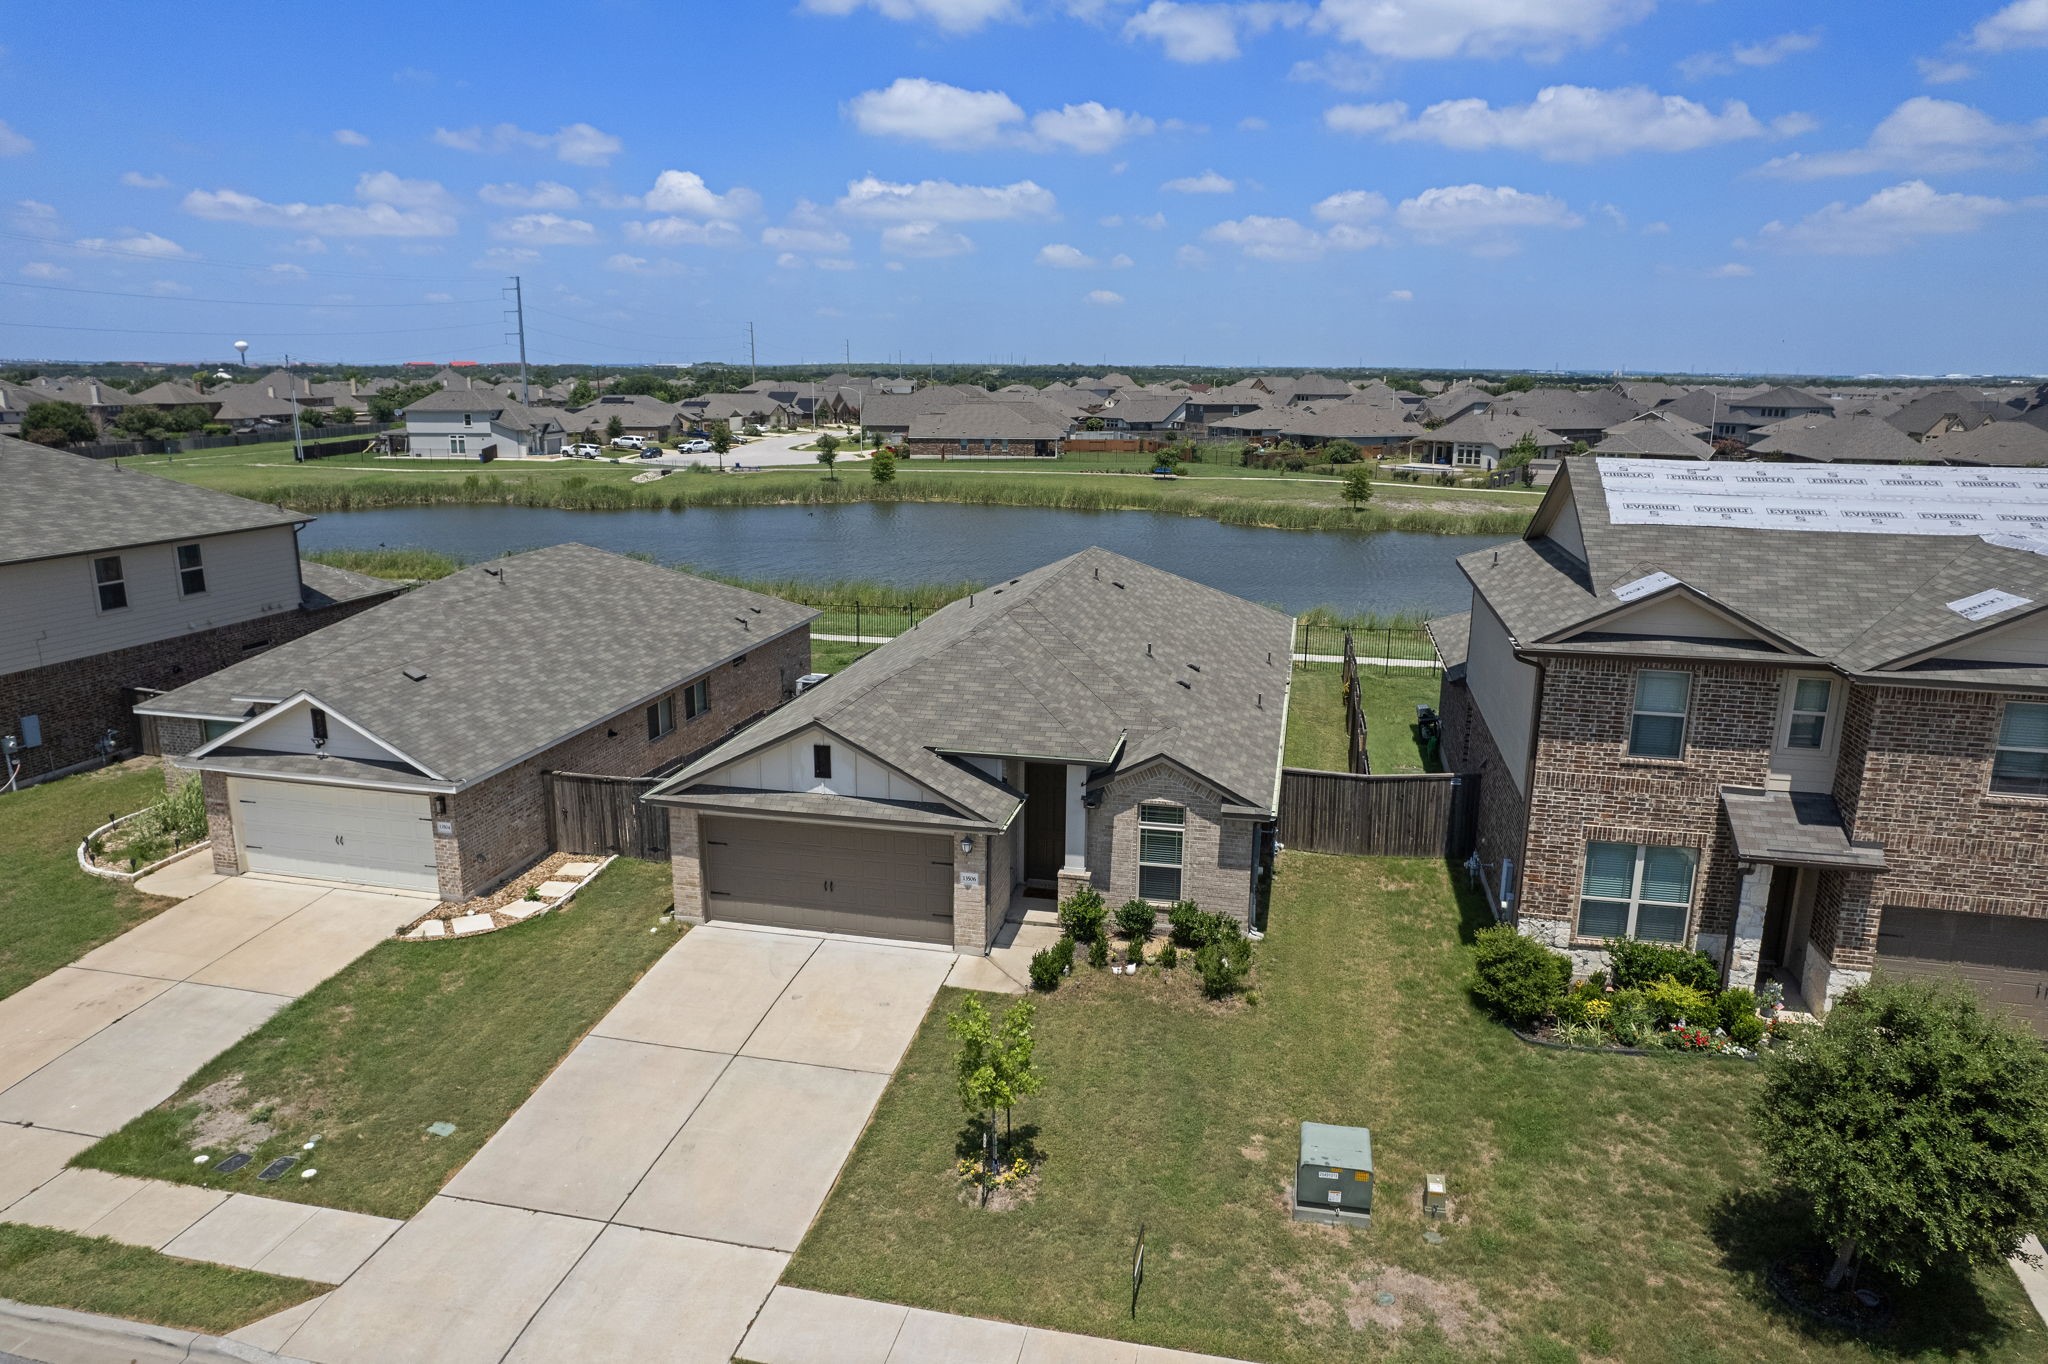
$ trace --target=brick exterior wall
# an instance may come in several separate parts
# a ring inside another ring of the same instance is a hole
[[[37,715],[41,723],[43,744],[20,754],[22,778],[28,779],[95,759],[99,738],[112,729],[125,749],[136,747],[137,721],[123,695],[129,689],[168,690],[189,683],[267,648],[295,639],[380,603],[400,589],[395,583],[391,593],[319,609],[286,611],[222,627],[0,676],[0,732],[18,733],[19,716]]]
[[[1220,793],[1171,764],[1155,762],[1116,777],[1104,789],[1101,804],[1088,812],[1088,866],[1093,882],[1113,907],[1138,895],[1139,806],[1146,803],[1174,804],[1186,809],[1183,844],[1182,898],[1193,900],[1206,911],[1222,913],[1249,925],[1255,887],[1253,873],[1257,826],[1250,820],[1222,818]]]
[[[1445,677],[1440,687],[1439,708],[1441,753],[1446,771],[1478,776],[1480,796],[1475,845],[1488,884],[1499,894],[1504,892],[1518,897],[1527,823],[1527,806],[1465,682]],[[1496,902],[1496,916],[1512,917],[1512,902],[1505,916]],[[1502,877],[1503,863],[1510,864],[1509,876]]]
[[[674,912],[677,917],[691,923],[704,923],[705,904],[702,869],[701,816],[697,810],[671,806],[668,811]]]
[[[213,864],[216,872],[227,875],[238,875],[241,870],[227,795],[227,778],[222,773],[202,773],[201,777],[203,798],[207,819]]]
[[[709,674],[709,709],[693,719],[684,719],[681,687],[696,678],[679,679],[675,693],[675,729],[652,742],[647,737],[642,705],[586,729],[525,762],[447,798],[447,813],[437,815],[435,853],[443,899],[454,902],[485,894],[549,852],[544,771],[555,770],[638,776],[675,764],[715,745],[741,724],[781,705],[798,677],[810,670],[810,645],[808,625],[766,643],[739,662],[723,665]],[[439,832],[443,820],[453,824],[449,835]]]

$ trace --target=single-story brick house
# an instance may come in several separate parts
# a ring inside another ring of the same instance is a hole
[[[936,942],[983,954],[1009,916],[1093,884],[1114,905],[1135,897],[1164,906],[1186,898],[1250,924],[1273,853],[1293,622],[1285,615],[1098,548],[1050,564],[957,602],[684,768],[645,797],[669,812],[678,915]]]
[[[550,850],[545,771],[641,776],[673,767],[783,703],[810,667],[810,609],[574,543],[475,565],[323,630],[144,703],[177,766],[201,773],[217,871],[263,871],[430,891],[454,903],[488,892]]]

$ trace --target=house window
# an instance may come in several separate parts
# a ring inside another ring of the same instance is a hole
[[[463,415],[463,423],[466,428],[472,425],[472,414],[465,412]]]
[[[180,594],[185,596],[202,594],[207,590],[201,545],[194,543],[177,546],[176,553]]]
[[[1682,755],[1691,675],[1681,672],[1643,670],[1637,673],[1628,752],[1631,756],[1676,759]]]
[[[1593,938],[1633,937],[1650,941],[1680,943],[1685,939],[1697,852],[1687,847],[1591,842],[1587,847],[1578,925],[1579,936]]]
[[[1824,678],[1800,678],[1794,682],[1785,746],[1790,749],[1819,750],[1826,744],[1826,726],[1832,698],[1832,680]]]
[[[685,707],[685,719],[694,719],[709,710],[708,689],[708,678],[701,678],[684,689]]]
[[[815,779],[828,780],[832,775],[832,750],[830,744],[813,745],[813,774]]]
[[[450,454],[455,455],[466,455],[466,436],[453,434],[450,438]]]
[[[94,559],[93,564],[99,611],[109,611],[123,609],[128,605],[122,563],[120,556],[105,556]]]
[[[329,738],[328,713],[316,707],[309,710],[309,715],[312,737],[316,747],[325,747]]]
[[[1174,902],[1182,899],[1182,884],[1185,811],[1175,805],[1140,805],[1139,821],[1138,894],[1143,899],[1159,902]]]
[[[211,742],[220,738],[238,727],[239,722],[231,721],[205,720],[201,722],[202,742]]]
[[[1767,407],[1760,409],[1761,416],[1771,420],[1782,419],[1788,417],[1788,409],[1781,407]]]
[[[673,695],[663,697],[646,708],[647,736],[650,741],[659,739],[675,730]]]
[[[1484,460],[1484,446],[1472,443],[1458,443],[1453,448],[1453,463],[1458,466],[1475,467],[1483,466]]]
[[[1991,790],[1998,793],[2042,796],[2048,796],[2048,703],[2009,702],[2006,706],[1993,763]]]

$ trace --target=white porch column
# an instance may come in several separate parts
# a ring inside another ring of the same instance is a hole
[[[1087,868],[1087,814],[1084,802],[1087,771],[1086,766],[1070,765],[1066,767],[1065,832],[1064,868],[1071,872],[1084,872]]]
[[[1741,875],[1736,917],[1726,956],[1726,984],[1728,988],[1755,989],[1758,983],[1762,939],[1775,866],[1757,862]]]

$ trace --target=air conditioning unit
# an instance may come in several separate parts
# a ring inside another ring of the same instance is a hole
[[[1294,1221],[1370,1227],[1374,1177],[1370,1129],[1305,1122],[1301,1126],[1299,1159],[1296,1172],[1292,1216]]]

